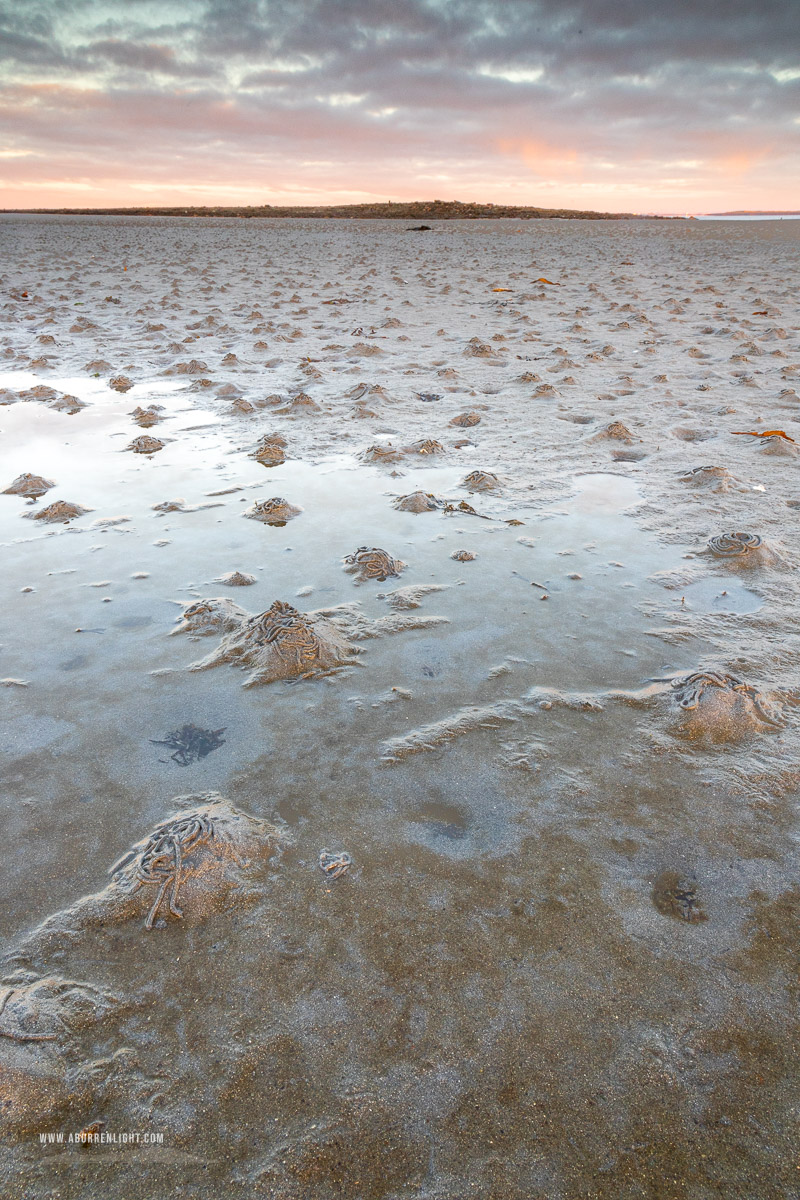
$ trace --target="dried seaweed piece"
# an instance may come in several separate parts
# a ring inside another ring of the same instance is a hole
[[[160,740],[150,739],[152,744],[166,747],[174,751],[170,758],[181,766],[187,766],[196,761],[205,757],[226,742],[220,735],[225,732],[226,726],[216,730],[208,730],[190,723],[173,732],[168,733],[165,739]]]
[[[786,441],[794,443],[795,439],[791,437],[782,430],[766,430],[761,432],[755,431],[731,431],[734,436],[751,436],[765,439],[775,437],[785,439]]]
[[[469,411],[460,414],[451,419],[450,425],[467,428],[474,426],[481,422],[481,417],[477,412]]]
[[[360,579],[364,581],[374,579],[382,583],[390,576],[397,577],[406,565],[402,560],[395,559],[387,552],[380,548],[359,547],[356,551],[344,557],[343,561],[346,565],[346,569],[353,573],[358,573]]]
[[[421,439],[406,447],[406,452],[422,455],[436,455],[445,453],[444,447],[436,439]]]
[[[479,513],[468,503],[462,500],[458,504],[450,503],[446,503],[443,510],[445,514],[453,514],[464,513],[488,520],[492,519],[484,514]]]

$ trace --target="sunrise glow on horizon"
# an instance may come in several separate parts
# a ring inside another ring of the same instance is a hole
[[[797,209],[800,154],[800,66],[797,6],[790,0],[766,0],[757,9],[740,1],[676,0],[652,9],[632,0],[308,0],[288,6],[268,0],[187,0],[181,3],[77,1],[67,8],[56,0],[33,0],[0,9],[0,125],[0,208],[228,205],[291,205],[440,199],[549,207],[663,213]]]

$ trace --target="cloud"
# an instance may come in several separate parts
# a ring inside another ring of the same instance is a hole
[[[455,197],[480,187],[484,199],[550,203],[585,205],[589,195],[614,207],[659,209],[665,196],[723,202],[726,187],[749,188],[754,208],[797,203],[800,78],[796,0],[724,0],[664,0],[658,7],[635,0],[294,0],[70,0],[28,0],[27,5],[0,6],[0,47],[6,83],[0,118],[17,158],[3,161],[3,176],[16,195],[22,183],[8,174],[50,154],[53,182],[96,178],[99,188],[125,189],[124,171],[109,172],[112,158],[124,145],[130,183],[163,179],[170,163],[176,186],[255,187],[259,179],[297,190],[385,186],[387,198],[427,194],[435,178]]]
[[[89,60],[97,60],[147,75],[166,75],[174,77],[205,77],[215,74],[215,67],[209,62],[199,63],[179,61],[172,47],[151,43],[139,43],[117,38],[111,38],[92,42],[81,49]]]

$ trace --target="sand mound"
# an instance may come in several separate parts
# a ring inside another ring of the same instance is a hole
[[[61,1041],[66,1031],[89,1024],[100,1019],[114,1008],[114,997],[100,989],[55,975],[40,978],[23,970],[6,977],[0,985],[0,1036],[19,1042]]]
[[[234,663],[250,671],[244,686],[249,687],[282,679],[305,678],[330,671],[348,662],[356,652],[348,643],[341,628],[318,613],[302,613],[286,602],[276,600],[266,612],[252,616],[246,615],[222,640],[217,648],[203,660],[190,665],[189,670],[197,671]]]
[[[626,426],[621,421],[612,421],[596,432],[591,435],[588,440],[593,441],[613,440],[622,442],[626,444],[632,444],[636,440]]]
[[[71,415],[75,415],[86,407],[89,407],[88,403],[72,395],[64,394],[48,404],[50,409]]]
[[[708,552],[716,559],[722,560],[727,564],[739,568],[748,569],[773,564],[778,560],[778,556],[763,540],[760,536],[743,532],[732,532],[714,536],[707,541]]]
[[[39,975],[32,971],[18,970],[6,976],[0,986],[0,1069],[3,1103],[0,1125],[6,1133],[20,1133],[37,1130],[57,1115],[79,1112],[92,1096],[65,1067],[64,1055],[75,1056],[75,1037],[82,1030],[102,1020],[118,1009],[120,1001],[107,990],[57,974]]]
[[[123,394],[130,390],[133,386],[133,382],[126,375],[118,375],[109,379],[108,384],[109,388]]]
[[[494,348],[487,343],[483,342],[477,337],[472,337],[463,351],[466,357],[473,357],[486,359],[493,358],[497,356]]]
[[[368,447],[360,453],[361,460],[366,462],[393,463],[399,461],[402,457],[402,450],[393,446],[390,442],[384,445],[375,444]]]
[[[394,507],[401,511],[419,513],[438,510],[442,507],[444,502],[436,498],[433,494],[417,491],[398,498],[394,502]]]
[[[422,455],[440,455],[445,453],[445,449],[439,442],[434,439],[423,439],[415,442],[406,447],[406,453]]]
[[[679,477],[679,481],[695,487],[702,488],[713,492],[724,493],[731,490],[748,491],[749,489],[743,482],[735,477],[724,467],[716,465],[707,465],[690,469],[684,472]]]
[[[394,610],[411,610],[419,608],[423,599],[429,595],[441,591],[446,590],[448,585],[436,584],[416,584],[396,589],[391,592],[377,596],[384,601]]]
[[[217,578],[214,582],[221,582],[227,586],[248,586],[256,583],[256,576],[235,570]]]
[[[86,508],[71,502],[56,501],[40,511],[22,514],[28,518],[43,521],[47,523],[64,523],[92,511],[92,508]]]
[[[377,548],[359,547],[354,553],[345,556],[343,560],[348,571],[357,574],[360,581],[376,580],[383,583],[389,576],[398,576],[407,564],[394,558],[383,549]]]
[[[136,424],[143,428],[149,428],[163,419],[164,406],[156,405],[149,405],[146,409],[139,406],[130,413]]]
[[[214,634],[226,633],[238,627],[241,622],[249,617],[249,613],[230,599],[222,597],[204,599],[187,604],[171,634],[188,633],[197,636],[208,636]]]
[[[697,672],[673,682],[674,698],[680,718],[675,731],[688,739],[714,743],[737,742],[750,735],[780,728],[784,724],[781,706],[752,686],[725,672],[710,670]]]
[[[467,475],[462,482],[462,486],[471,491],[491,491],[499,489],[500,482],[497,476],[493,473],[480,470],[474,470]]]
[[[212,603],[234,625],[211,654],[187,667],[191,671],[199,671],[227,664],[237,665],[249,672],[244,684],[246,688],[279,680],[303,679],[332,673],[342,667],[353,664],[359,650],[350,643],[420,629],[428,629],[446,622],[447,618],[436,616],[390,616],[371,620],[365,616],[357,604],[345,604],[309,612],[301,612],[285,601],[276,601],[264,612],[254,615],[244,613],[230,601],[201,602]],[[441,589],[434,585],[409,590],[420,596]],[[392,606],[417,608],[418,600]],[[189,631],[188,623],[173,632]]]
[[[145,434],[137,437],[126,447],[126,450],[139,454],[148,455],[153,454],[163,449],[166,443],[163,441]]]
[[[299,414],[303,415],[321,411],[320,407],[314,399],[306,393],[301,392],[290,398],[281,408],[275,410],[281,414],[288,415]]]
[[[184,361],[176,363],[173,367],[164,372],[167,376],[175,374],[180,375],[204,375],[209,369],[207,364],[201,360],[192,359],[188,362]]]
[[[4,490],[3,494],[12,494],[21,495],[33,499],[38,499],[54,486],[56,486],[54,482],[33,474],[25,472],[19,476]]]
[[[262,436],[256,449],[252,452],[251,457],[267,466],[273,466],[280,465],[286,461],[285,448],[287,444],[286,439],[277,433]]]
[[[80,899],[75,904],[51,916],[23,940],[20,948],[28,954],[56,946],[66,936],[89,930],[95,938],[98,930],[134,919],[142,921],[146,930],[165,923],[171,915],[193,924],[228,908],[241,890],[242,872],[255,858],[266,860],[281,847],[281,833],[275,826],[244,813],[214,791],[172,798],[174,813],[158,823],[149,834],[124,853],[107,872],[112,878],[103,890]]]
[[[274,497],[266,500],[257,499],[252,506],[243,511],[242,516],[271,525],[282,526],[302,512],[301,508],[293,506],[282,497]]]
[[[793,458],[797,457],[800,452],[800,447],[796,443],[779,436],[769,436],[764,438],[760,441],[758,449],[759,453],[764,455]]]
[[[191,917],[197,919],[219,908],[228,882],[236,888],[237,877],[230,878],[229,867],[246,867],[248,854],[272,852],[280,842],[277,828],[241,812],[215,792],[190,799],[200,801],[161,821],[148,836],[137,843],[109,869],[112,880],[106,892],[110,901],[116,899],[115,892],[132,898],[142,892],[150,904],[144,927],[152,930],[161,910],[165,919],[170,915],[181,918],[184,914],[178,903],[180,887],[189,880],[193,880]]]

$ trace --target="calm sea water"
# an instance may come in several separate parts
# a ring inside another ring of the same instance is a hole
[[[747,222],[760,221],[791,220],[800,219],[800,213],[788,213],[790,214],[770,215],[750,215],[728,216],[712,214],[698,215],[694,219],[702,221],[743,221]]]

